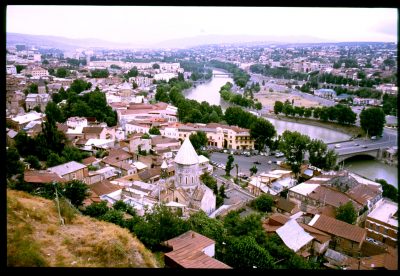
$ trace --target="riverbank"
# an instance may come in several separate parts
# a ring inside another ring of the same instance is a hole
[[[343,133],[355,138],[364,136],[365,134],[361,127],[355,126],[347,126],[332,122],[323,122],[312,119],[305,118],[301,118],[295,117],[297,118],[282,116],[283,115],[267,114],[263,114],[263,117],[265,117],[279,120],[309,125],[319,127],[325,128]]]

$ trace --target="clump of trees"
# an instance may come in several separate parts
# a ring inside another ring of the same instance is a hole
[[[383,192],[381,196],[386,197],[397,203],[398,201],[398,189],[392,185],[387,182],[386,180],[382,179],[376,179],[374,180],[382,185]]]
[[[178,117],[180,121],[185,123],[189,122],[194,123],[204,123],[219,122],[222,120],[223,116],[222,110],[220,106],[212,105],[204,101],[200,103],[195,100],[188,100],[183,96],[182,91],[191,87],[191,83],[173,78],[168,83],[162,82],[158,83],[157,90],[155,96],[155,100],[173,104],[178,108]]]
[[[214,178],[207,172],[200,176],[201,181],[208,187],[211,189],[216,197],[216,208],[218,208],[223,204],[224,198],[227,198],[225,192],[225,186],[223,185],[222,184],[218,190],[217,180]]]
[[[252,94],[251,90],[246,90],[244,95],[243,96],[239,94],[232,92],[231,90],[233,86],[230,82],[228,82],[223,86],[222,86],[219,92],[221,97],[226,101],[234,104],[249,108],[255,108],[259,110],[263,108],[262,107],[261,103],[257,102],[254,101],[251,96]],[[246,97],[245,94],[248,94],[250,98]]]
[[[286,67],[282,67],[272,68],[268,65],[258,64],[254,64],[250,66],[250,70],[252,73],[261,74],[265,76],[268,76],[276,78],[293,79],[300,80],[304,80],[307,78],[307,74],[292,71],[288,68]]]
[[[357,212],[354,207],[354,206],[351,201],[349,201],[345,204],[343,204],[337,208],[336,213],[336,219],[343,221],[350,224],[355,224],[356,221],[358,216]]]
[[[109,75],[109,71],[106,69],[95,69],[90,72],[92,78],[107,78]]]
[[[381,108],[377,107],[369,107],[371,108],[364,109],[361,111],[360,116],[360,123],[361,127],[364,131],[368,133],[369,136],[378,136],[382,135],[384,126],[386,121],[384,112]]]
[[[336,122],[343,125],[351,125],[355,124],[357,116],[350,107],[346,105],[338,104],[334,106],[326,107],[320,107],[312,108],[314,107],[307,108],[303,107],[295,106],[290,101],[286,100],[284,103],[280,101],[276,101],[274,105],[274,113],[277,114],[283,113],[286,116],[301,117],[308,118],[312,116],[325,122],[329,121]]]
[[[59,92],[52,95],[53,102],[50,102],[46,107],[46,112],[47,116],[50,116],[58,122],[64,122],[67,118],[75,116],[84,117],[95,117],[98,122],[106,122],[108,126],[115,126],[117,123],[117,115],[107,103],[105,94],[98,89],[98,87],[93,91],[80,96],[81,92],[91,88],[92,83],[79,79],[73,82],[70,88],[65,91],[64,88],[60,88]],[[56,105],[63,100],[66,100],[66,104],[60,105]]]

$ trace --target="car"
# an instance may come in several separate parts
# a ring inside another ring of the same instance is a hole
[[[275,152],[275,157],[280,158],[278,157],[282,157],[285,155],[281,152],[277,152],[276,154]]]
[[[272,164],[272,161],[270,160],[269,159],[268,164]]]
[[[253,163],[258,165],[262,164],[258,161],[254,161]]]
[[[376,140],[378,138],[376,136],[372,136],[371,139],[372,140]]]
[[[335,148],[340,148],[342,146],[339,144],[335,144]]]
[[[368,148],[368,146],[367,145],[363,145],[362,148]]]
[[[357,143],[355,143],[354,146],[359,146],[359,144]]]

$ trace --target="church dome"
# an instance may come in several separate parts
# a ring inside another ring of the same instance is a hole
[[[194,148],[189,139],[189,137],[187,137],[181,146],[174,160],[175,162],[176,163],[184,165],[189,165],[198,164],[199,162],[199,158]]]

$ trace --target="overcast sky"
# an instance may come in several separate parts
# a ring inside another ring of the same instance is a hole
[[[133,42],[147,44],[157,43],[166,40],[211,34],[228,35],[303,35],[336,41],[374,41],[397,42],[397,32],[398,18],[397,9],[393,8],[308,8],[264,7],[161,7],[151,6],[147,7],[111,6],[7,6],[7,13],[6,28],[7,32],[60,36],[71,38],[96,38],[116,42]]]

